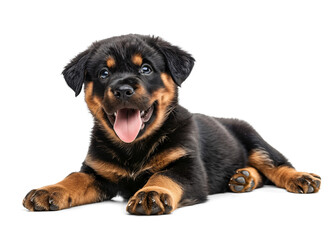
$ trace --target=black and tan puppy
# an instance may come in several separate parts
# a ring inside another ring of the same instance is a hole
[[[127,211],[132,214],[161,214],[170,213],[179,207],[204,202],[209,194],[231,191],[241,193],[250,191],[265,184],[273,184],[294,193],[316,193],[320,187],[320,177],[314,174],[296,171],[284,156],[263,140],[261,136],[247,123],[239,120],[209,117],[201,114],[192,114],[178,104],[178,88],[191,72],[195,60],[186,52],[160,38],[138,35],[126,35],[107,39],[97,42],[74,58],[64,69],[63,74],[67,83],[78,96],[84,84],[85,99],[95,121],[88,153],[80,171],[71,174],[59,183],[30,191],[22,202],[25,207],[33,211],[58,210],[89,203],[107,200],[119,195],[128,200]]]

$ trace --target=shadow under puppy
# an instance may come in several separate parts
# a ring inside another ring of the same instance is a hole
[[[314,174],[296,171],[284,156],[263,140],[259,134],[246,122],[234,119],[215,118],[199,114],[192,114],[178,104],[178,88],[189,75],[194,65],[194,60],[190,54],[157,37],[137,35],[131,34],[102,40],[94,43],[86,50],[78,55],[65,67],[63,74],[67,83],[78,95],[84,85],[85,100],[94,119],[90,146],[86,157],[79,172],[72,173],[59,183],[30,191],[23,201],[23,206],[32,211],[58,210],[80,205],[107,200],[119,195],[128,200],[127,211],[132,214],[163,214],[170,213],[178,207],[204,202],[209,194],[219,193],[227,191],[240,192],[248,192],[265,184],[274,184],[291,192],[300,193],[316,193],[320,187],[320,177]]]

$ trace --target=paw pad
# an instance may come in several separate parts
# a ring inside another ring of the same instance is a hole
[[[253,178],[248,170],[240,169],[238,170],[237,170],[236,174],[234,174],[230,180],[229,185],[231,191],[239,193],[245,192],[249,192],[253,190],[256,186],[254,178]]]

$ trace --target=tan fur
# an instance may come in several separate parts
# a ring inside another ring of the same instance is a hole
[[[152,172],[156,172],[162,169],[167,166],[171,163],[186,155],[187,155],[187,151],[184,149],[180,147],[176,148],[174,148],[165,150],[162,152],[161,152],[154,156],[153,157],[148,164],[144,168],[149,170]]]
[[[141,55],[139,54],[135,54],[134,56],[133,54],[131,61],[132,59],[132,61],[135,65],[140,66],[142,65],[143,59]]]
[[[157,193],[154,199],[156,203],[162,209],[158,214],[164,214],[164,206],[160,196],[164,195],[168,195],[167,203],[173,208],[169,211],[172,212],[178,207],[183,194],[183,190],[180,185],[175,182],[171,178],[157,174],[154,174],[148,181],[145,186],[135,193],[133,197],[129,201],[127,208],[127,210],[131,213],[137,214],[137,205],[141,203],[146,214],[150,214],[151,211],[150,206],[146,205],[147,200],[142,200],[138,195],[143,192],[148,193],[153,192]]]
[[[51,198],[52,200],[52,204],[57,205],[58,209],[59,210],[75,206],[96,202],[102,200],[99,191],[94,186],[94,178],[90,175],[83,173],[77,172],[70,175],[60,182],[56,184],[47,186],[31,191],[28,195],[24,200],[23,205],[30,210],[34,211],[33,203],[31,202],[32,198],[35,204],[36,205],[45,210],[49,210]]]
[[[162,72],[161,77],[165,87],[157,90],[152,94],[152,98],[151,103],[152,105],[156,100],[158,103],[156,111],[156,118],[153,123],[149,126],[148,127],[145,133],[139,138],[136,139],[140,140],[145,138],[161,127],[167,116],[170,112],[169,106],[174,98],[175,97],[176,87],[176,86],[170,75],[163,73]]]
[[[110,56],[109,56],[106,61],[106,65],[110,68],[111,68],[115,67],[116,63],[114,58]]]
[[[179,185],[170,178],[168,177],[157,174],[154,174],[148,181],[145,186],[141,189],[138,191],[156,191],[159,193],[165,193],[169,194],[172,198],[173,202],[172,201],[173,210],[175,210],[178,206],[178,204],[181,199],[183,192],[183,190],[180,185]]]
[[[161,77],[165,87],[159,89],[152,94],[150,105],[154,104],[156,100],[158,103],[156,111],[156,118],[153,123],[150,124],[143,135],[135,140],[134,142],[141,140],[152,134],[156,130],[161,127],[163,123],[170,111],[169,106],[174,98],[175,96],[176,87],[174,82],[170,76],[166,73],[162,73]],[[85,100],[91,113],[99,120],[99,122],[109,135],[112,140],[116,143],[121,143],[121,140],[117,137],[115,133],[110,127],[108,123],[103,116],[104,115],[103,108],[102,100],[98,97],[93,95],[93,82],[88,82],[85,88]],[[140,95],[147,93],[145,89],[141,88],[137,88],[136,93]],[[109,90],[105,98],[109,99],[113,98],[113,94]]]
[[[98,159],[93,158],[88,154],[84,163],[93,169],[94,169],[97,174],[113,182],[118,182],[122,178],[135,178],[140,174],[145,171],[151,171],[152,173],[156,173],[173,162],[186,155],[187,151],[182,148],[171,148],[173,149],[168,149],[161,152],[157,154],[152,157],[148,164],[147,164],[136,172],[129,172],[123,168],[120,167],[114,164],[105,162]],[[110,156],[116,158],[114,153]]]
[[[111,181],[116,183],[118,182],[120,178],[128,177],[129,173],[124,169],[114,164],[101,161],[97,159],[93,159],[90,155],[87,155],[85,162],[85,164],[92,168],[97,174]]]
[[[279,166],[277,167],[273,165],[272,161],[266,152],[261,150],[254,150],[249,157],[248,164],[256,168],[262,173],[271,181],[277,186],[285,189],[290,192],[298,192],[307,193],[310,186],[314,186],[313,192],[319,191],[320,185],[320,177],[314,174],[303,172],[297,172],[294,168],[287,166]]]
[[[270,180],[277,186],[280,187],[285,188],[286,182],[288,181],[288,177],[296,172],[296,170],[292,168],[286,166],[280,167],[276,167],[272,164],[272,160],[271,160],[266,152],[258,150],[259,151],[254,151],[249,157],[249,161],[248,163],[252,166],[256,168],[260,171]]]
[[[255,187],[252,189],[254,189],[260,185],[261,183],[262,185],[262,178],[260,174],[255,168],[251,167],[245,167],[247,168],[240,169],[240,171],[245,170],[247,170],[250,174],[250,176],[254,178],[255,183]]]
[[[109,135],[110,139],[117,143],[120,143],[121,141],[116,135],[114,131],[110,128],[107,121],[104,117],[104,113],[102,107],[102,101],[99,97],[95,96],[93,96],[93,82],[88,82],[85,89],[85,100],[91,113],[99,120],[99,123],[105,130]]]
[[[235,174],[231,177],[229,184],[231,191],[238,193],[248,192],[253,190],[257,188],[258,187],[262,186],[262,178],[260,174],[255,168],[251,167],[247,167],[239,169],[238,169]],[[235,180],[240,177],[242,177],[245,179],[245,183],[239,183]],[[235,188],[236,185],[243,186],[243,189],[239,191],[238,192]],[[242,173],[243,171],[247,171],[249,174],[249,176],[247,176]],[[254,187],[253,185],[254,183]]]

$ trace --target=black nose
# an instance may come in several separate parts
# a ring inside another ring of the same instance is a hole
[[[122,85],[118,87],[114,90],[113,89],[113,93],[116,98],[124,100],[131,97],[135,92],[133,88],[129,85],[125,85],[127,84],[123,85]]]

